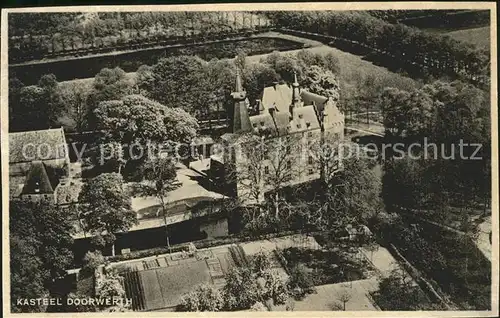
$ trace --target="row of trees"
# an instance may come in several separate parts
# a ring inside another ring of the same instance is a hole
[[[369,47],[377,51],[385,53],[404,63],[401,64],[404,70],[406,64],[409,68],[414,64],[428,68],[432,74],[441,76],[446,75],[453,75],[477,82],[486,80],[489,73],[489,52],[475,47],[466,43],[454,40],[449,37],[426,32],[400,24],[390,24],[373,16],[366,12],[352,11],[343,12],[321,11],[310,11],[306,12],[296,11],[281,11],[279,12],[268,12],[268,17],[279,27],[328,35],[349,40]]]
[[[27,59],[40,58],[47,54],[59,54],[69,51],[102,48],[111,49],[115,47],[136,44],[152,43],[181,37],[218,35],[236,31],[249,30],[266,26],[270,23],[263,15],[252,12],[231,12],[227,11],[211,12],[201,12],[127,12],[105,13],[82,13],[78,14],[68,13],[22,13],[12,14],[9,18],[9,58],[14,59]]]

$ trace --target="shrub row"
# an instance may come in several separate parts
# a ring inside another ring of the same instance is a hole
[[[192,242],[196,247],[198,249],[208,248],[216,246],[231,244],[257,240],[263,240],[286,236],[301,233],[297,230],[292,231],[287,231],[254,236],[232,235],[226,237],[201,240],[200,241]],[[174,245],[169,248],[165,246],[145,250],[133,251],[127,254],[106,257],[107,261],[116,262],[154,256],[171,252],[174,253],[176,252],[187,251],[190,243],[181,243],[183,244]]]

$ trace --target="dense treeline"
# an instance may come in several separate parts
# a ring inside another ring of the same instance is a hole
[[[386,196],[386,205],[392,209],[400,208],[422,210],[430,209],[435,218],[449,217],[451,206],[460,207],[462,213],[469,213],[475,209],[485,210],[490,201],[491,173],[490,99],[487,93],[471,85],[460,82],[445,83],[438,81],[411,92],[395,89],[388,89],[383,92],[379,101],[384,119],[387,140],[394,142],[403,142],[408,146],[416,144],[407,152],[415,157],[406,156],[396,160],[386,160],[385,165],[384,185]],[[385,153],[390,158],[394,153]]]
[[[229,32],[249,30],[267,26],[269,22],[262,15],[251,12],[130,12],[96,13],[18,13],[9,15],[9,57],[11,61],[38,59],[48,55],[56,56],[60,54],[81,52],[86,53],[105,48],[114,49],[125,48],[131,45],[138,45],[146,47],[155,43],[173,39],[195,36],[203,38],[214,35],[218,36]]]
[[[433,279],[462,309],[489,309],[490,268],[487,261],[472,241],[478,234],[478,224],[487,213],[491,198],[491,167],[490,104],[489,94],[471,85],[456,81],[449,83],[437,81],[418,90],[408,91],[389,88],[384,91],[379,99],[386,130],[386,143],[394,145],[399,142],[403,145],[403,152],[390,151],[385,154],[382,196],[388,212],[395,212],[405,217],[412,217],[411,225],[401,221],[391,222],[376,230],[388,241],[396,245],[407,259],[428,277]],[[459,229],[464,235],[437,227],[429,227],[424,223],[416,225],[422,217]]]
[[[410,69],[416,65],[427,69],[428,75],[437,76],[456,76],[474,82],[486,83],[489,72],[489,52],[465,43],[451,39],[450,37],[433,34],[400,24],[391,24],[375,17],[366,12],[349,11],[345,12],[319,11],[282,11],[280,12],[269,12],[268,16],[278,28],[279,27],[327,35],[338,38],[346,39],[369,47],[375,51],[391,56],[387,63],[401,63],[400,67]]]
[[[371,10],[367,12],[371,15],[391,23],[402,23],[408,25],[424,28],[455,28],[490,25],[490,14],[489,10]]]

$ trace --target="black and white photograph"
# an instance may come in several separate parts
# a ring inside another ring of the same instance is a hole
[[[2,9],[2,64],[1,117],[4,314],[25,313],[108,313],[163,317],[191,312],[226,312],[243,317],[277,311],[278,316],[362,316],[417,312],[425,316],[498,316],[498,163],[496,3],[492,2],[460,3],[351,3],[240,4],[18,8]]]

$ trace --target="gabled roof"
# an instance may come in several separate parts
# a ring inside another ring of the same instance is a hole
[[[37,160],[43,160],[62,159],[66,157],[66,141],[62,127],[57,129],[50,129],[44,130],[9,133],[9,163],[31,162]],[[43,144],[40,148],[39,146]]]
[[[272,117],[269,113],[263,113],[263,114],[251,116],[250,119],[254,132],[258,133],[260,135],[272,136],[276,136],[277,132],[275,124]]]
[[[320,128],[320,124],[313,105],[308,105],[310,106],[305,106],[294,109],[294,114],[293,118],[290,122],[290,127],[289,131],[292,133],[295,132],[299,132],[311,130],[318,129]]]
[[[277,84],[269,87],[265,87],[260,98],[264,108],[266,111],[270,107],[274,106],[279,111],[284,113],[289,111],[289,107],[291,103],[292,99],[292,93],[293,93],[292,89],[289,85],[285,84]]]
[[[45,164],[40,161],[33,161],[25,181],[23,189],[21,194],[51,194],[55,191],[52,183],[47,172]]]

